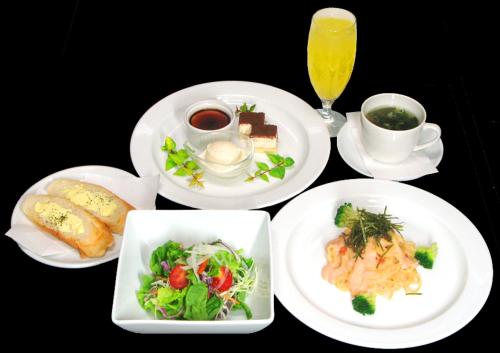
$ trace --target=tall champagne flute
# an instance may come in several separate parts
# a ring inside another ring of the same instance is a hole
[[[322,101],[322,109],[318,109],[328,128],[331,137],[335,137],[347,119],[341,114],[332,110],[332,104],[341,94],[345,88],[351,76],[354,64],[356,51],[356,18],[351,12],[338,8],[325,8],[316,12],[312,18],[308,41],[308,72],[311,83],[316,93]]]

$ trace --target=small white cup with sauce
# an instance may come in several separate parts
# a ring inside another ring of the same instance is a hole
[[[366,152],[374,159],[381,162],[393,164],[401,162],[405,160],[415,151],[421,150],[426,148],[438,141],[441,135],[441,128],[436,124],[426,123],[426,112],[423,106],[415,100],[407,96],[393,93],[383,93],[372,96],[363,102],[361,109],[361,139]],[[393,130],[378,126],[367,118],[367,114],[377,109],[386,107],[397,107],[411,113],[418,119],[418,126],[405,130]],[[419,143],[421,135],[424,130],[432,130],[432,137],[423,143]]]
[[[189,106],[186,111],[184,120],[187,131],[188,140],[194,145],[198,145],[200,137],[210,132],[220,132],[231,131],[234,125],[235,115],[233,111],[229,106],[222,102],[214,99],[215,100],[205,100],[197,102]]]

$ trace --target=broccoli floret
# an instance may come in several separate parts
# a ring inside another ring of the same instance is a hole
[[[363,315],[372,315],[375,313],[376,303],[376,296],[372,294],[362,294],[364,295],[359,295],[355,296],[352,300],[352,305],[354,310],[362,314]]]
[[[426,247],[422,246],[417,248],[415,253],[415,257],[418,261],[420,265],[427,269],[432,269],[433,267],[434,261],[437,255],[438,249],[437,244],[433,243],[430,247]]]
[[[337,212],[335,218],[335,224],[339,227],[350,227],[359,218],[358,211],[354,210],[351,203],[344,203],[344,204],[340,206],[337,210]]]

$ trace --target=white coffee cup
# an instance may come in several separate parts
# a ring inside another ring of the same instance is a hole
[[[361,139],[367,153],[375,160],[386,163],[398,163],[403,161],[409,157],[411,153],[428,147],[438,141],[441,135],[441,128],[436,124],[430,123],[426,123],[426,112],[423,106],[415,100],[407,96],[393,93],[382,93],[370,97],[363,102],[361,109]],[[397,107],[408,111],[414,114],[419,122],[418,126],[414,128],[406,130],[392,130],[380,127],[367,119],[366,114],[371,111],[382,107]],[[420,134],[426,130],[432,130],[433,134],[431,139],[419,144]]]

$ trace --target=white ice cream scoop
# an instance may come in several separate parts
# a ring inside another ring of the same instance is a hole
[[[206,157],[207,161],[215,163],[228,165],[236,163],[242,160],[242,156],[243,152],[241,148],[240,148],[232,142],[223,140],[221,141],[216,141],[207,145],[206,150]]]

